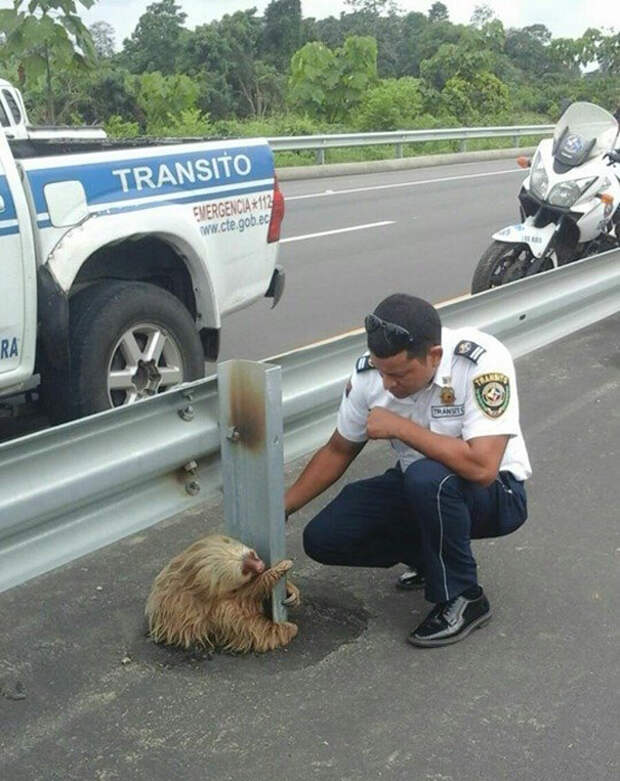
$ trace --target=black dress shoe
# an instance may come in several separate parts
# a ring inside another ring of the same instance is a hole
[[[409,635],[408,642],[419,647],[436,647],[451,644],[459,641],[466,637],[472,630],[479,628],[491,618],[490,604],[481,589],[480,595],[473,600],[461,595],[448,601],[435,605],[424,621]]]
[[[426,583],[424,576],[416,571],[415,569],[409,569],[399,576],[396,582],[396,587],[405,590],[415,590],[424,588]]]

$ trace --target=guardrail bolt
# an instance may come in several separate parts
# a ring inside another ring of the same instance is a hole
[[[199,493],[201,489],[200,483],[196,480],[192,480],[185,485],[186,491],[189,495],[193,496]]]
[[[179,416],[185,421],[189,421],[193,420],[195,414],[192,406],[190,404],[184,408],[178,411]]]
[[[231,426],[227,428],[226,438],[232,442],[238,442],[241,437],[239,430],[235,426]]]

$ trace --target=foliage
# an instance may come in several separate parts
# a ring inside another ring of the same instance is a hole
[[[281,70],[286,70],[292,56],[302,45],[302,16],[300,0],[271,0],[265,11],[260,45],[261,55],[266,62]]]
[[[491,71],[493,64],[492,53],[487,49],[482,49],[468,44],[457,45],[453,44],[443,44],[434,56],[424,61],[420,68],[420,76],[431,86],[438,90],[442,90],[448,81],[455,76],[470,82],[478,73]]]
[[[510,106],[508,88],[495,76],[487,71],[473,75],[470,79],[465,79],[458,74],[447,81],[441,93],[446,110],[462,122],[466,124],[482,123],[485,116],[492,115],[507,111]]]
[[[12,0],[9,10],[0,11],[0,75],[21,88],[32,121],[104,123],[115,136],[149,132],[159,135],[285,135],[484,124],[540,123],[555,120],[571,100],[588,100],[615,111],[620,103],[620,34],[612,29],[588,28],[577,38],[557,38],[542,24],[506,29],[487,4],[476,6],[469,24],[452,24],[445,3],[429,1],[427,13],[402,11],[395,0],[348,0],[346,12],[322,19],[302,18],[300,0],[271,0],[261,15],[254,9],[229,14],[191,30],[186,28],[180,0],[152,0],[119,53],[114,52],[114,29],[104,21],[85,29],[76,10],[93,6],[95,0]],[[452,149],[451,142],[433,142],[427,150]]]
[[[101,59],[112,57],[114,55],[115,43],[115,35],[113,27],[108,23],[104,21],[98,21],[90,26],[89,30],[97,56]]]
[[[412,128],[422,112],[423,100],[419,80],[409,77],[404,77],[398,80],[394,79],[384,80],[366,92],[355,117],[355,127],[362,131],[386,131]]]
[[[262,25],[260,19],[256,17],[256,8],[224,16],[221,20],[197,28],[187,39],[184,52],[179,61],[180,69],[196,77],[202,85],[201,107],[216,117],[233,113],[239,116],[252,116],[263,117],[270,111],[278,110],[282,106],[285,77],[275,66],[260,59]],[[208,84],[215,84],[220,91],[216,96]],[[214,97],[217,106],[210,105]]]
[[[434,2],[430,8],[428,13],[428,17],[430,22],[436,22],[447,21],[449,16],[447,7],[443,3],[439,2]]]
[[[156,70],[155,72],[145,73],[139,77],[136,101],[143,114],[147,132],[156,135],[165,135],[165,126],[171,126],[182,113],[188,110],[195,109],[199,90],[194,81],[184,74],[177,74],[170,76],[166,76]]]
[[[359,104],[368,87],[376,81],[377,76],[376,63],[377,49],[375,39],[368,37],[353,36],[346,39],[342,48],[332,50],[320,42],[308,43],[295,54],[291,61],[291,73],[288,98],[290,105],[318,118],[324,117],[329,121],[342,120]]]
[[[186,15],[173,0],[160,0],[149,5],[145,13],[141,16],[137,25],[130,38],[124,41],[122,60],[128,69],[135,73],[142,73],[146,71],[158,71],[164,74],[174,73]]]
[[[199,109],[194,107],[181,110],[178,114],[169,114],[167,121],[161,123],[161,125],[153,125],[149,126],[149,134],[160,136],[185,137],[202,137],[207,136],[212,133],[212,126],[209,120],[208,114],[202,113]]]
[[[45,74],[51,55],[59,62],[87,65],[95,60],[95,52],[90,34],[77,14],[76,1],[86,8],[93,6],[95,0],[13,0],[13,9],[0,10],[0,30],[4,35],[3,54],[18,60],[25,77],[33,78]],[[26,5],[28,10],[22,10]]]
[[[109,117],[104,126],[107,135],[113,138],[133,138],[140,135],[140,128],[138,122],[126,121],[120,116],[115,114]]]
[[[90,34],[77,14],[76,2],[89,9],[96,0],[13,0],[13,9],[0,10],[0,31],[4,40],[2,46],[4,58],[16,61],[21,83],[34,83],[39,77],[46,76],[47,120],[54,121],[55,115],[51,84],[52,74],[61,69],[71,71],[88,68],[94,63],[96,55]]]

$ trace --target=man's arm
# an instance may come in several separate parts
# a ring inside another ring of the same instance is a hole
[[[285,497],[285,508],[287,516],[298,510],[329,487],[342,475],[364,446],[365,442],[353,442],[345,439],[336,429],[327,443],[317,451],[293,485],[287,491]]]
[[[476,437],[467,441],[433,432],[413,422],[383,408],[375,407],[369,413],[367,428],[369,437],[373,439],[396,438],[423,454],[428,458],[440,462],[460,477],[483,486],[490,485],[496,478],[509,437],[505,435],[497,435]]]

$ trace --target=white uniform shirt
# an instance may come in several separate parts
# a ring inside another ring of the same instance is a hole
[[[509,439],[500,466],[500,471],[509,470],[520,481],[531,476],[531,468],[519,421],[519,406],[514,364],[508,349],[492,336],[472,328],[452,329],[443,327],[442,332],[442,358],[434,377],[427,387],[404,399],[399,399],[384,389],[380,373],[374,368],[358,370],[366,361],[361,359],[344,392],[338,414],[337,429],[344,438],[355,443],[368,440],[366,427],[369,410],[376,406],[385,408],[434,432],[466,440],[481,436],[508,435]],[[424,455],[399,440],[391,439],[391,444],[397,455],[403,470]]]

